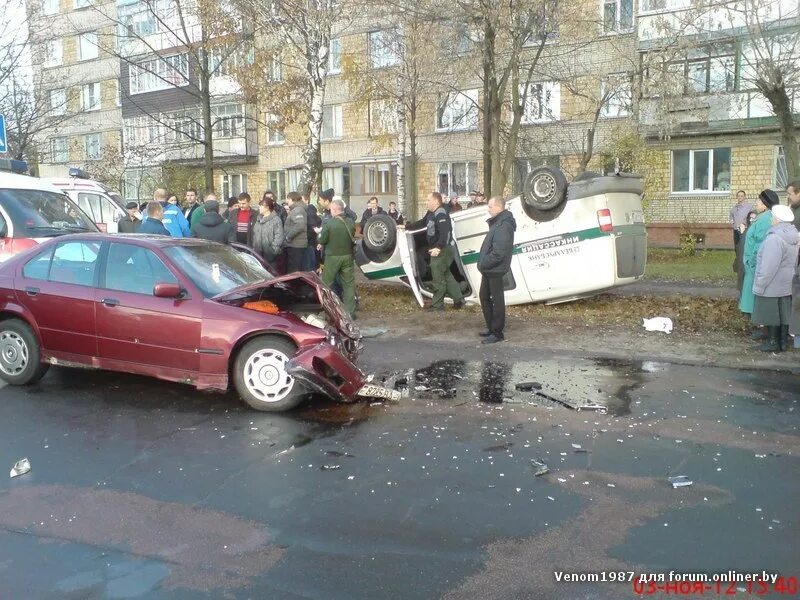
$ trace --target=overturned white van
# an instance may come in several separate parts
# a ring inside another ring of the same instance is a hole
[[[523,195],[506,202],[517,223],[511,269],[505,278],[506,303],[510,305],[534,302],[558,303],[586,297],[639,280],[644,276],[647,250],[647,239],[642,207],[643,179],[638,175],[622,173],[605,176],[594,173],[584,173],[568,185],[560,170],[550,167],[541,167],[532,171],[526,179]],[[429,258],[424,230],[398,230],[391,218],[383,214],[372,217],[365,225],[363,238],[357,244],[356,261],[367,279],[402,282],[412,289],[419,304],[423,305],[423,297],[432,297]],[[451,268],[468,302],[478,303],[481,275],[477,268],[480,248],[487,231],[488,208],[484,205],[452,213],[456,259]]]

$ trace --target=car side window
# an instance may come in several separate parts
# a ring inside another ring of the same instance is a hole
[[[6,221],[2,214],[0,214],[0,238],[3,238],[8,237],[8,226]]]
[[[53,247],[48,250],[41,253],[26,263],[23,268],[23,276],[30,279],[47,280],[49,274],[51,261],[53,254]]]
[[[54,251],[48,281],[88,286],[93,286],[95,273],[100,246],[100,242],[82,242],[76,241],[59,244]]]
[[[104,287],[108,289],[140,294],[153,295],[155,283],[179,283],[173,274],[155,253],[148,249],[131,244],[111,243],[106,264],[105,283]]]

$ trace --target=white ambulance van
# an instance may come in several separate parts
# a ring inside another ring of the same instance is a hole
[[[81,169],[71,168],[68,177],[55,177],[43,179],[64,192],[89,216],[101,231],[109,233],[118,233],[118,222],[126,216],[125,203],[119,194],[103,184],[90,179],[90,175]]]

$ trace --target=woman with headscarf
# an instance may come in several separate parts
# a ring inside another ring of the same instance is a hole
[[[743,260],[744,274],[739,304],[739,309],[748,316],[752,315],[754,303],[753,284],[757,262],[758,252],[768,232],[772,226],[772,217],[771,208],[779,203],[778,195],[771,189],[765,189],[759,195],[755,209],[759,214],[755,221],[749,228],[744,239]],[[761,339],[760,331],[755,327],[752,333],[753,339]]]
[[[753,289],[754,294],[753,323],[767,327],[768,334],[766,342],[756,349],[766,352],[779,352],[789,349],[789,326],[792,309],[792,281],[797,263],[800,234],[793,224],[794,214],[788,206],[777,205],[772,208],[771,227],[758,253]]]

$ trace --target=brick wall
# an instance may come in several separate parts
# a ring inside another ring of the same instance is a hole
[[[648,243],[649,247],[668,248],[679,248],[682,236],[691,234],[703,236],[704,242],[698,246],[699,248],[716,249],[733,249],[732,231],[729,226],[717,223],[697,223],[681,225],[677,224],[660,223],[647,225]]]

